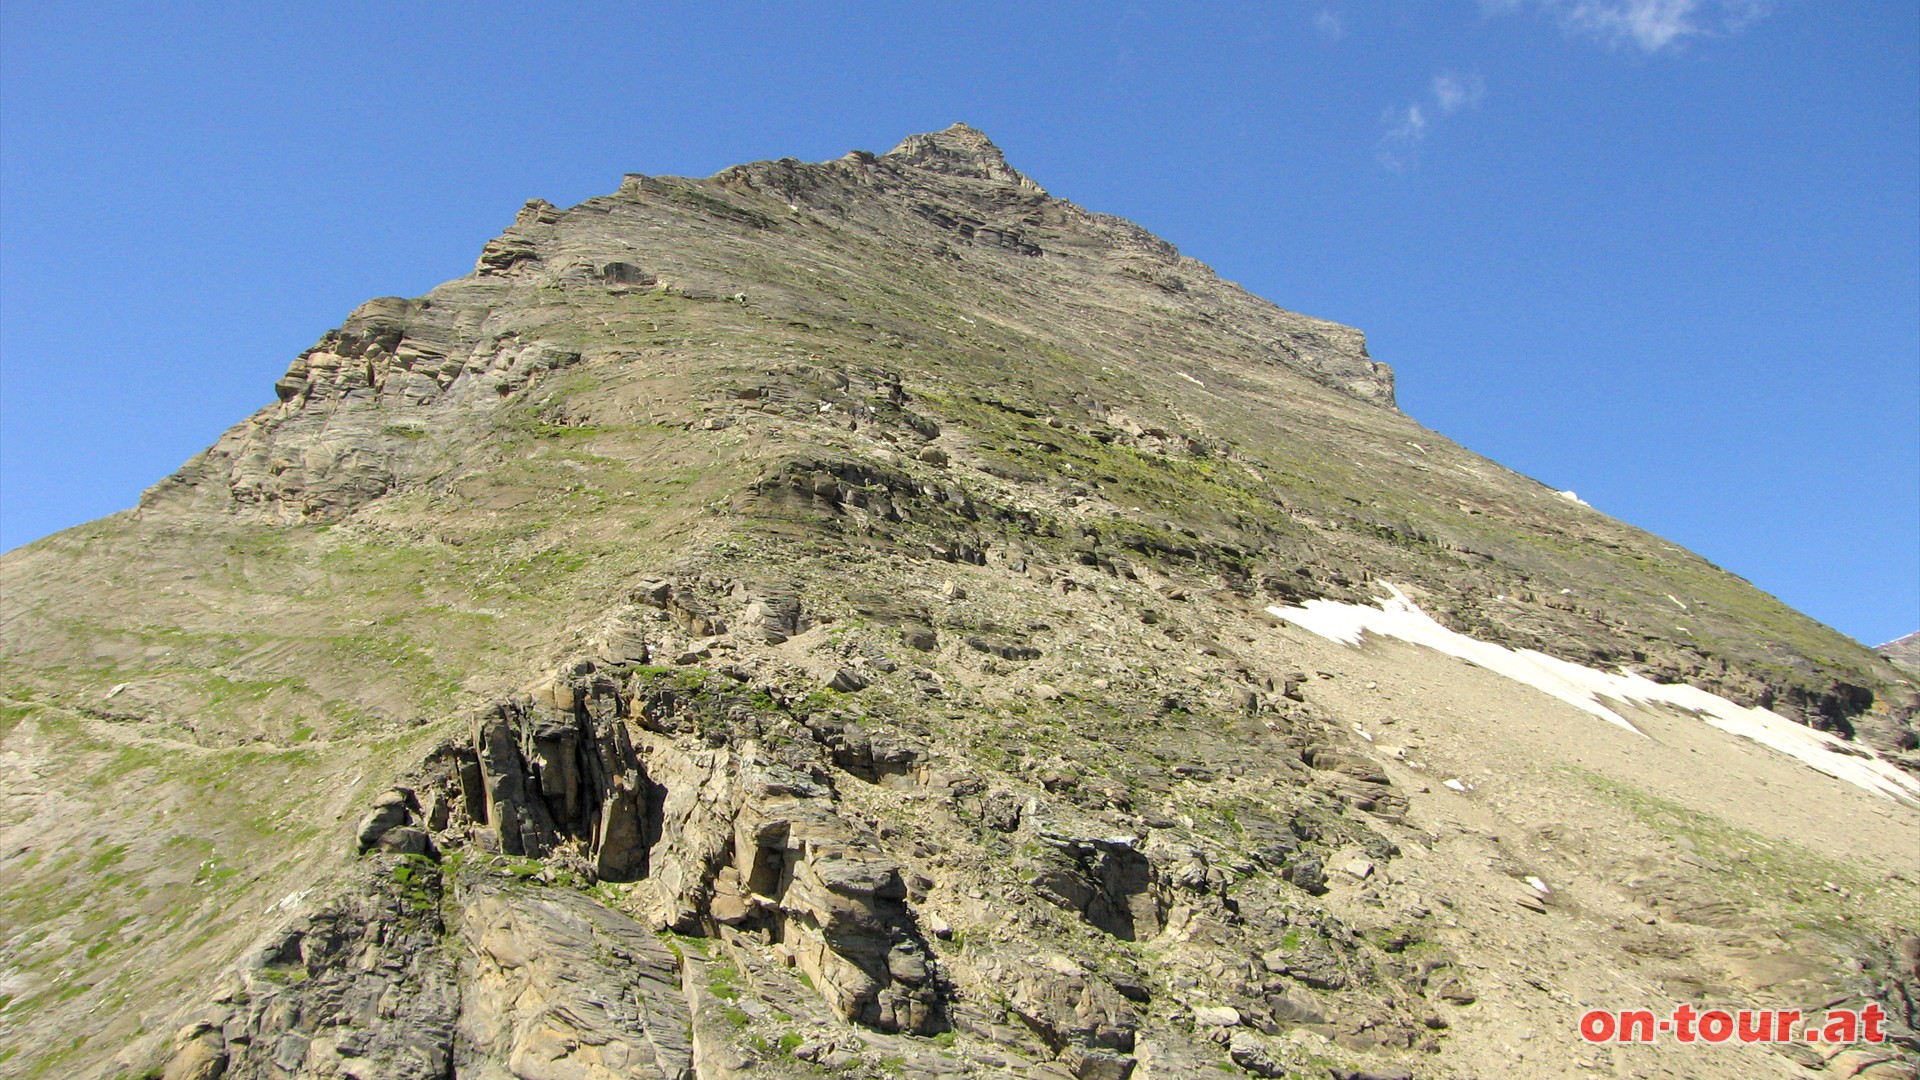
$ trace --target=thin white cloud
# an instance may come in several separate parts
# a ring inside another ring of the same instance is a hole
[[[1697,37],[1736,33],[1771,13],[1776,0],[1478,0],[1482,12],[1493,17],[1534,9],[1555,19],[1567,32],[1592,37],[1614,47],[1630,46],[1650,54],[1677,48]]]
[[[1476,107],[1485,95],[1485,81],[1476,74],[1460,75],[1451,71],[1436,76],[1432,83],[1432,90],[1436,103],[1443,113],[1451,114],[1469,108]]]
[[[1403,172],[1417,163],[1419,147],[1429,135],[1435,119],[1477,107],[1486,94],[1485,81],[1477,74],[1464,74],[1448,71],[1437,76],[1430,82],[1429,95],[1404,106],[1388,109],[1381,120],[1386,130],[1376,145],[1376,158],[1383,167]]]
[[[1415,103],[1402,109],[1390,109],[1382,119],[1390,126],[1376,146],[1376,157],[1383,166],[1398,171],[1408,168],[1416,161],[1419,144],[1426,138],[1428,124],[1422,104]]]
[[[1588,0],[1575,4],[1562,15],[1563,21],[1571,28],[1614,43],[1630,41],[1646,52],[1656,52],[1700,32],[1696,19],[1700,3],[1696,0],[1630,0],[1610,2]]]
[[[1313,24],[1318,34],[1331,41],[1337,41],[1345,36],[1346,30],[1343,22],[1337,14],[1330,10],[1323,10],[1315,17]]]

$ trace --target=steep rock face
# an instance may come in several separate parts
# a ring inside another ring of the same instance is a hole
[[[838,1017],[883,1031],[936,1032],[945,1024],[927,946],[907,905],[903,871],[873,836],[839,815],[823,748],[810,740],[811,753],[767,754],[756,742],[712,744],[688,738],[683,722],[691,708],[680,695],[610,667],[589,676],[590,660],[541,687],[546,701],[572,703],[565,712],[550,712],[526,700],[501,702],[478,713],[469,742],[444,745],[431,754],[410,782],[429,792],[424,809],[408,813],[415,792],[407,787],[380,798],[359,831],[361,848],[418,853],[461,851],[545,860],[591,881],[642,881],[652,923],[692,935],[726,927],[764,934],[782,960],[806,974]],[[632,708],[639,752],[626,720]]]
[[[908,906],[902,867],[876,841],[836,813],[829,786],[790,765],[754,753],[704,748],[692,751],[657,742],[650,757],[665,791],[655,895],[660,920],[691,931],[717,924],[763,933],[777,956],[806,974],[840,1017],[882,1030],[931,1034],[946,1026],[928,950]]]
[[[493,846],[505,854],[541,858],[569,842],[582,851],[594,877],[605,880],[631,880],[645,872],[645,777],[628,734],[622,700],[607,679],[553,682],[544,690],[550,712],[527,701],[502,701],[473,719],[471,745],[455,755],[468,816],[488,827]]]
[[[758,162],[703,180],[640,176],[571,209],[531,200],[465,276],[415,300],[375,299],[290,364],[270,404],[146,494],[141,507],[0,558],[0,1060],[40,1077],[168,1070],[175,1076],[1032,1076],[1161,1080],[1206,1075],[1588,1075],[1595,1067],[1742,1078],[1795,1067],[1878,1068],[1862,1050],[1650,1047],[1633,1062],[1575,1040],[1578,1002],[1882,1003],[1910,1028],[1916,820],[1901,807],[1676,711],[1620,705],[1640,735],[1397,640],[1346,648],[1279,622],[1268,609],[1317,598],[1364,603],[1389,581],[1455,631],[1581,663],[1682,680],[1850,737],[1838,750],[1913,764],[1915,685],[1902,671],[1698,559],[1471,454],[1402,416],[1360,333],[1255,299],[1142,229],[1050,197],[965,125],[827,163]]]

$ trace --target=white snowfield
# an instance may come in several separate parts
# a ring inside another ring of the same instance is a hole
[[[1920,781],[1868,751],[1762,708],[1748,708],[1690,685],[1658,683],[1628,671],[1612,674],[1528,650],[1515,650],[1460,634],[1440,625],[1391,584],[1380,583],[1391,593],[1376,608],[1317,599],[1296,607],[1268,607],[1267,613],[1325,638],[1356,647],[1367,632],[1428,647],[1531,686],[1586,713],[1644,737],[1644,733],[1602,699],[1638,706],[1669,705],[1698,716],[1710,725],[1791,756],[1821,772],[1897,802],[1920,806]]]

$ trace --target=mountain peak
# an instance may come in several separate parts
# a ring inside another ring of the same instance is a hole
[[[957,122],[942,131],[910,135],[883,157],[890,160],[950,175],[1010,183],[1041,194],[1046,193],[1039,185],[1009,165],[1003,152],[985,133],[963,122]]]
[[[0,556],[0,959],[7,963],[0,1056],[22,1075],[270,1076],[502,1074],[533,1053],[549,1073],[689,1078],[746,1061],[763,1077],[987,1074],[1105,1077],[1506,1075],[1518,992],[1548,1075],[1571,1075],[1587,998],[1664,1011],[1680,983],[1732,1000],[1874,1001],[1906,1031],[1920,987],[1909,945],[1920,900],[1920,796],[1916,678],[1685,551],[1476,455],[1401,413],[1361,333],[1256,298],[1132,223],[1039,194],[982,132],[958,124],[877,156],[752,161],[703,178],[639,175],[569,209],[530,199],[465,272],[421,297],[372,299],[289,361],[269,403],[148,492],[138,507]],[[1634,1046],[1645,1074],[1747,1080],[1775,1064],[1764,1046]],[[1797,962],[1790,974],[1750,963],[1762,937]]]

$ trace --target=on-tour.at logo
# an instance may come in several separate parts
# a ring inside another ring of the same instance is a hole
[[[1651,1043],[1670,1036],[1676,1043],[1779,1043],[1792,1042],[1840,1044],[1885,1042],[1885,1010],[1875,1002],[1858,1009],[1834,1008],[1813,1016],[1791,1009],[1700,1009],[1680,1003],[1666,1017],[1659,1017],[1651,1010],[1589,1010],[1580,1018],[1579,1033],[1589,1043]]]

